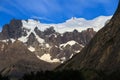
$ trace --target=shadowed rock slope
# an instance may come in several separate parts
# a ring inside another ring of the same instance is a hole
[[[56,68],[57,63],[51,64],[44,61],[38,59],[35,54],[29,51],[25,45],[23,45],[23,43],[19,41],[15,41],[14,43],[6,43],[0,42],[0,73],[3,75],[16,76],[20,77],[21,76],[25,73],[29,73],[29,72],[33,71],[37,72],[35,71],[48,70],[52,70],[55,66]]]
[[[117,10],[110,22],[105,25],[105,27],[100,30],[94,37],[86,47],[78,54],[73,57],[73,58],[57,68],[62,69],[83,69],[81,68],[93,69],[107,71],[115,71],[120,69],[120,2]]]

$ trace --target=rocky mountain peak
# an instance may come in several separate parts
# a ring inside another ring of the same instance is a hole
[[[82,50],[80,53],[75,56],[70,60],[64,64],[61,68],[64,69],[71,69],[69,68],[76,69],[83,69],[81,68],[90,69],[99,70],[100,72],[100,70],[104,72],[109,74],[115,71],[118,71],[120,67],[120,54],[119,56],[120,50],[120,42],[119,44],[120,38],[120,34],[119,36],[120,32],[120,2],[117,10],[113,17],[110,21],[110,22],[105,25],[105,27],[104,27],[100,30],[96,34],[92,39],[88,45],[83,49]]]
[[[10,74],[15,74],[23,72],[23,73],[32,71],[45,70],[49,69],[50,70],[54,68],[60,64],[72,58],[72,57],[80,52],[86,44],[90,43],[89,42],[96,33],[92,28],[86,29],[85,27],[84,31],[82,28],[85,26],[79,25],[81,27],[78,27],[78,23],[86,23],[86,21],[82,19],[78,20],[80,19],[75,18],[73,21],[76,23],[70,23],[70,21],[64,23],[56,24],[43,24],[38,21],[32,20],[30,19],[26,21],[27,20],[19,20],[13,19],[10,23],[3,26],[3,29],[1,33],[0,34],[0,72],[2,69],[2,73],[6,73],[12,75]],[[66,29],[67,27],[67,30],[73,28],[76,24],[77,28],[72,31],[66,31],[62,33],[61,32],[62,29]],[[11,70],[14,68],[16,70]]]
[[[13,19],[13,21],[12,19],[10,23],[3,26],[3,29],[0,35],[0,38],[3,39],[7,39],[12,38],[16,39],[22,36],[26,36],[26,32],[24,31],[22,27],[22,23],[21,20],[19,20]]]
[[[94,32],[94,29],[92,28],[88,28],[87,31],[92,32]]]
[[[71,55],[73,56],[75,54],[81,51],[81,50],[91,39],[95,34],[96,33],[95,31],[91,29],[85,30],[81,32],[79,32],[76,28],[74,31],[70,32],[66,32],[62,34],[58,32],[56,32],[55,27],[56,26],[51,26],[42,31],[42,30],[39,29],[43,27],[37,27],[41,24],[37,21],[37,22],[33,20],[24,21],[18,20],[13,19],[10,23],[4,26],[2,32],[0,34],[1,38],[0,40],[4,42],[14,43],[17,40],[21,41],[24,44],[22,45],[26,45],[27,49],[36,54],[36,56],[42,57],[46,56],[43,54],[47,54],[47,57],[49,57],[53,59],[55,58],[60,59],[64,57],[65,58],[64,61],[69,59],[70,57],[71,59]],[[78,44],[73,45],[69,45],[73,43],[71,41],[78,43]],[[63,46],[61,49],[61,45],[63,45],[63,44],[68,46]],[[70,42],[72,43],[69,43]]]
[[[49,27],[51,28],[47,28],[44,32],[44,35],[48,35],[53,34],[57,31],[55,31],[53,26]]]

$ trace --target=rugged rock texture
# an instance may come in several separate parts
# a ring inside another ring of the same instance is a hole
[[[16,39],[22,36],[26,36],[27,35],[26,31],[24,31],[23,27],[22,29],[22,24],[21,20],[18,20],[14,19],[12,20],[11,20],[10,24],[8,24],[4,25],[3,29],[0,35],[0,39],[7,39],[12,38]]]
[[[51,70],[55,68],[58,64],[56,63],[51,63],[51,64],[41,60],[36,57],[36,55],[29,51],[25,45],[21,42],[20,41],[16,41],[13,43],[9,43],[11,44],[0,42],[0,70],[3,75],[18,76],[20,77],[21,76],[25,73],[28,73],[32,71],[36,71],[47,70]]]
[[[34,46],[38,46],[39,43],[36,38],[34,34],[32,33],[31,33],[28,38],[27,42],[26,43],[28,46],[33,45]]]
[[[96,32],[92,29],[90,29],[94,31],[90,31],[89,29],[81,32],[79,32],[76,30],[75,30],[72,32],[67,32],[63,34],[63,35],[55,31],[53,27],[47,28],[46,30],[42,31],[39,30],[38,27],[36,27],[32,30],[25,28],[22,23],[21,20],[16,20],[14,19],[10,22],[11,23],[4,26],[2,31],[0,34],[0,70],[1,74],[5,75],[21,77],[24,73],[28,73],[32,71],[48,70],[52,70],[53,69],[60,64],[60,62],[58,63],[53,62],[53,63],[48,62],[44,60],[45,61],[40,60],[39,58],[45,54],[50,54],[50,56],[47,56],[47,58],[51,57],[51,60],[58,59],[62,62],[63,62],[71,58],[72,58],[73,55],[81,51],[84,45],[85,46],[88,42],[89,41],[85,39],[90,39],[94,36]],[[79,41],[80,39],[80,42],[76,42]],[[84,39],[82,38],[83,36],[84,38]],[[44,57],[46,58],[46,56]],[[87,41],[84,41],[85,40]]]
[[[17,20],[13,19],[10,23],[4,26],[2,32],[0,34],[0,40],[4,42],[8,42],[8,41],[12,43],[17,40],[19,40],[25,44],[23,45],[27,45],[28,48],[31,47],[35,49],[31,51],[33,52],[41,57],[42,55],[46,54],[50,54],[51,58],[54,59],[52,58],[57,58],[61,60],[61,58],[65,57],[67,61],[70,57],[77,53],[78,53],[78,49],[79,51],[87,44],[88,44],[91,39],[96,33],[93,29],[94,28],[88,28],[88,29],[81,32],[79,32],[76,30],[75,30],[72,32],[66,32],[62,34],[59,34],[61,33],[55,31],[53,26],[52,26],[49,28],[47,28],[43,31],[42,31],[36,26],[35,28],[29,29],[23,26],[25,26],[21,20]],[[80,44],[70,45],[68,46],[70,47],[62,47],[61,49],[60,45],[62,44],[67,45],[69,44],[65,44],[70,41],[74,41]]]
[[[86,68],[89,69],[93,69],[107,71],[111,72],[114,71],[120,70],[120,3],[118,7],[118,8],[112,19],[111,19],[109,23],[106,24],[104,28],[103,28],[99,31],[98,32],[86,47],[78,54],[64,64],[60,66],[60,69],[71,69],[69,68],[78,69]]]
[[[21,77],[24,73],[28,73],[32,71],[48,70],[52,70],[53,69],[61,63],[62,63],[67,60],[68,60],[74,56],[72,55],[74,55],[80,52],[84,46],[88,44],[91,39],[96,33],[92,28],[88,28],[88,29],[81,32],[79,32],[76,30],[75,30],[72,32],[66,32],[62,34],[58,32],[55,31],[53,26],[50,27],[45,30],[42,31],[38,28],[42,28],[46,26],[44,25],[43,27],[38,21],[30,20],[26,21],[22,20],[17,20],[13,19],[10,23],[5,25],[3,28],[2,32],[0,32],[0,73],[3,75],[7,75],[17,77]],[[67,21],[69,24],[70,25],[74,19]],[[81,20],[76,20],[78,25],[78,21],[80,21]],[[80,58],[83,59],[84,57],[84,56]],[[76,65],[77,61],[79,64],[79,60],[77,60]],[[104,24],[101,21],[102,25]],[[64,23],[63,27],[65,25]],[[86,25],[89,26],[89,25],[90,24]],[[81,28],[83,27],[82,25]]]

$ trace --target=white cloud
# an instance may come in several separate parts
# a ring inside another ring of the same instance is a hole
[[[14,10],[14,8],[18,10],[15,10],[19,12],[15,12],[13,9],[14,12],[10,11],[8,8],[4,7],[1,9],[0,7],[0,12],[1,10],[3,11],[10,14],[11,15],[15,16],[18,15],[18,16],[22,15],[22,16],[24,15],[28,17],[32,16],[30,15],[36,15],[31,17],[36,18],[41,20],[54,21],[52,20],[47,18],[45,18],[49,16],[50,19],[52,16],[52,19],[58,18],[62,18],[61,19],[65,16],[65,17],[70,18],[72,16],[78,15],[82,15],[86,14],[84,13],[87,7],[88,8],[92,8],[96,7],[97,4],[101,4],[101,5],[105,6],[105,10],[103,10],[107,13],[108,12],[109,14],[110,8],[108,11],[108,7],[110,7],[112,5],[108,6],[109,2],[110,3],[114,1],[106,0],[87,0],[89,1],[83,0],[71,0],[67,1],[63,0],[14,0],[12,1],[8,0],[4,0],[4,2],[6,5],[7,7],[7,4],[13,7]],[[46,16],[46,17],[42,17],[45,16]],[[107,5],[107,9],[106,7]],[[38,17],[39,16],[41,17]]]
[[[52,0],[31,0],[27,1],[21,0],[16,0],[16,2],[14,2],[20,6],[20,8],[21,8],[25,11],[29,13],[32,13],[37,15],[42,14],[42,15],[46,14],[50,14],[52,11],[56,11],[59,10],[60,7],[59,6],[56,1]],[[24,4],[23,5],[23,3],[24,3]],[[17,7],[18,7],[18,6],[17,5]]]
[[[0,6],[0,11],[3,12],[7,13],[13,16],[14,16],[15,13],[14,13],[8,9],[5,8]]]
[[[32,16],[31,18],[41,20],[52,21],[53,21],[53,20],[43,17],[36,16]]]
[[[21,8],[21,4],[20,6],[18,3],[17,4],[15,0],[11,1],[9,0],[5,0],[2,2],[4,2],[4,6],[3,4],[0,6],[0,11],[7,13],[10,15],[15,16],[16,14],[16,12],[12,10],[8,7],[6,6],[10,6],[14,8],[12,9],[17,9],[17,14],[19,10],[19,13],[22,15],[27,15],[26,10],[25,12],[25,8]]]

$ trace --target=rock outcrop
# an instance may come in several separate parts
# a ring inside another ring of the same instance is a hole
[[[119,44],[120,40],[120,2],[117,10],[113,17],[109,22],[109,23],[106,24],[102,29],[98,31],[94,37],[90,42],[80,53],[76,55],[70,60],[65,63],[58,68],[62,69],[81,69],[85,68],[86,69],[90,69],[101,70],[107,72],[107,71],[111,72],[115,71],[120,70],[120,42]]]

